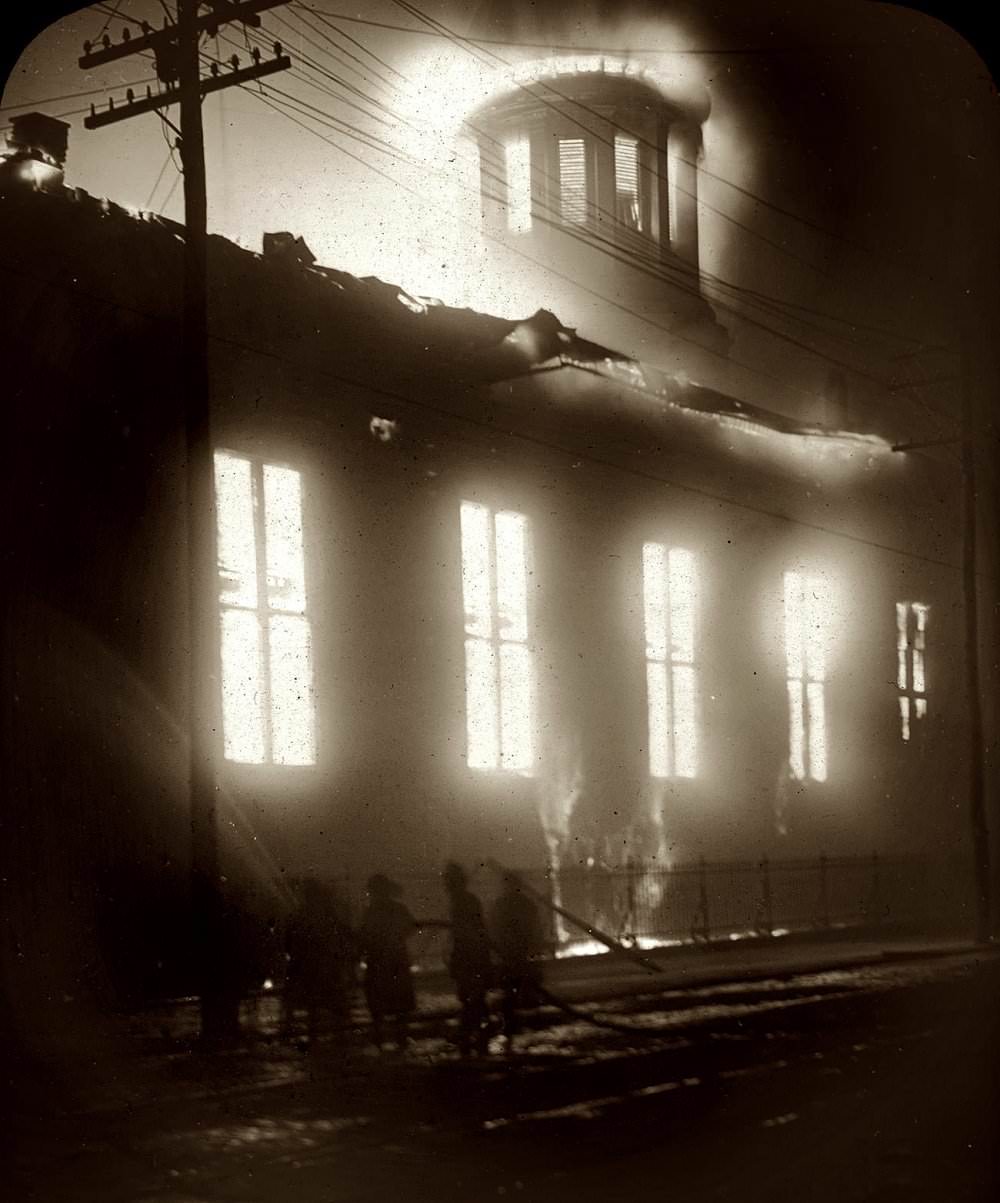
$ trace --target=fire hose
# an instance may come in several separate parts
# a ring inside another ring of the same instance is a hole
[[[649,973],[660,974],[664,971],[658,964],[638,951],[625,945],[555,902],[525,882],[519,874],[513,873],[495,860],[489,859],[485,863],[501,874],[516,879],[518,889],[545,907],[580,929],[612,951],[632,961]],[[676,1033],[676,1028],[663,1025],[637,1025],[619,1022],[599,1015],[594,1011],[573,1005],[541,985],[536,985],[534,989],[538,996],[570,1017],[587,1022],[593,1025],[623,1033],[655,1036]]]

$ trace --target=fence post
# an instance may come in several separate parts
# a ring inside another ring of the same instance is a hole
[[[701,857],[699,861],[699,909],[702,921],[701,937],[707,942],[710,937],[710,926],[709,905],[707,881],[707,867],[705,858]]]
[[[819,926],[825,929],[830,927],[829,889],[828,884],[828,864],[825,854],[821,854],[819,858],[820,890],[820,909]]]
[[[761,892],[761,902],[763,921],[761,925],[761,930],[770,937],[773,933],[773,907],[768,857],[765,854],[759,863]]]
[[[873,852],[871,858],[871,878],[865,916],[868,922],[878,924],[877,909],[879,904],[880,886],[880,864],[878,852]]]
[[[625,912],[623,916],[619,938],[623,943],[630,939],[632,943],[637,944],[640,925],[638,911],[637,888],[642,880],[641,862],[637,861],[634,857],[628,857],[625,868]]]

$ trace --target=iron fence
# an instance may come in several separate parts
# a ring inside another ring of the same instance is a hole
[[[968,867],[962,859],[830,858],[821,855],[810,859],[684,863],[667,868],[636,862],[617,867],[593,863],[560,871],[524,870],[519,875],[537,900],[552,954],[559,955],[603,951],[593,932],[600,932],[626,946],[640,949],[776,936],[895,932],[917,935],[969,929],[973,912]],[[397,875],[404,901],[418,921],[426,921],[411,941],[412,963],[430,975],[443,967],[448,946],[447,899],[441,873]],[[286,985],[288,934],[281,919],[263,923],[248,912],[241,919],[241,955],[248,998],[280,998]],[[326,882],[328,903],[354,928],[366,907],[364,879],[341,877]],[[190,956],[180,962],[175,975],[180,990],[134,990],[126,1000],[130,1008],[157,1006],[169,998],[196,994],[197,979]],[[501,883],[498,871],[484,867],[470,872],[470,887],[482,901],[487,918]],[[444,1002],[452,997],[443,977],[437,987],[425,981],[423,995],[439,990]]]
[[[551,948],[559,956],[602,947],[585,929],[593,928],[626,945],[641,947],[850,929],[897,928],[924,930],[961,923],[959,891],[947,885],[955,876],[948,867],[923,860],[884,857],[830,858],[822,855],[811,859],[686,863],[666,868],[633,862],[620,868],[598,864],[554,871],[520,870],[525,885],[538,897]],[[418,920],[440,920],[447,916],[447,901],[439,874],[398,876],[405,902]],[[429,925],[418,933],[413,942],[415,964],[429,969],[441,965],[447,941],[447,930]],[[487,913],[500,882],[494,871],[481,869],[471,875],[471,888],[481,897]],[[364,907],[363,883],[340,878],[336,889],[355,919]],[[950,901],[945,909],[932,901],[943,896]],[[551,905],[560,907],[569,918],[556,914]]]

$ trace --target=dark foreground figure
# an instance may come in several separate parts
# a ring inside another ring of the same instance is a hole
[[[479,899],[468,889],[466,874],[459,864],[451,863],[445,867],[444,877],[449,907],[450,945],[447,964],[460,1006],[458,1050],[466,1056],[473,1052],[483,1056],[488,1050],[489,1038],[487,992],[492,980],[492,963],[489,939]]]
[[[298,905],[288,921],[286,940],[287,967],[284,994],[284,1026],[286,1036],[293,1033],[295,1012],[305,1010],[307,1036],[311,1045],[316,1043],[325,1018],[335,1027],[344,1025],[349,1020],[351,999],[355,986],[356,939],[350,929],[342,902],[333,892],[311,877],[297,885]]]
[[[382,874],[375,874],[368,881],[369,904],[362,920],[359,935],[360,950],[365,962],[364,992],[371,1017],[375,1042],[381,1047],[385,1038],[385,1025],[387,1018],[394,1023],[397,1042],[401,1048],[406,1043],[409,1020],[416,1006],[408,943],[416,928],[415,920],[409,910],[399,899],[401,888]]]
[[[509,1042],[519,1031],[518,1011],[540,1004],[541,970],[535,958],[545,951],[545,943],[537,907],[524,890],[517,874],[505,873],[502,891],[494,905],[491,918],[492,938],[498,961],[498,977],[502,995],[501,1008],[504,1032]]]

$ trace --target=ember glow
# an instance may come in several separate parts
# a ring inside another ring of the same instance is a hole
[[[697,679],[694,665],[697,585],[695,559],[690,551],[647,542],[643,549],[643,585],[646,646],[650,773],[654,778],[693,777],[697,774]]]
[[[310,765],[316,761],[310,622],[306,614],[305,568],[303,549],[301,477],[297,471],[219,451],[215,457],[222,683],[223,749],[228,760],[252,764]]]
[[[409,202],[407,236],[396,243],[396,253],[413,260],[394,263],[391,276],[451,304],[468,306],[507,317],[517,317],[541,304],[578,323],[572,283],[551,273],[530,248],[523,254],[501,248],[483,227],[482,177],[477,131],[483,109],[507,97],[538,96],[543,104],[559,100],[559,88],[572,76],[606,76],[613,80],[629,79],[653,89],[674,105],[704,104],[703,65],[674,52],[683,48],[686,36],[673,25],[660,21],[610,29],[595,28],[588,34],[605,45],[618,36],[639,47],[654,37],[664,54],[596,53],[519,58],[525,52],[512,45],[489,55],[459,44],[413,49],[390,106],[399,119],[392,125],[392,138],[407,162],[393,167],[415,194],[428,197],[428,204]],[[508,234],[525,234],[533,228],[529,139],[520,135],[504,140],[496,171]],[[585,123],[577,134],[572,124],[559,146],[558,215],[571,228],[586,224],[592,186]],[[639,203],[640,171],[638,142],[623,135],[615,145],[613,205],[624,227],[641,232],[646,224]],[[723,134],[713,145],[724,148],[730,145]]]
[[[897,644],[897,678],[902,740],[907,743],[912,736],[911,718],[920,719],[925,718],[927,710],[925,661],[926,635],[929,607],[922,603],[898,602],[896,606]]]
[[[826,658],[830,607],[830,601],[823,577],[817,574],[787,571],[784,578],[785,647],[789,712],[789,764],[793,775],[798,781],[808,777],[818,782],[827,779],[827,754],[825,700]]]
[[[467,764],[474,769],[501,769],[530,775],[534,765],[534,665],[528,641],[528,521],[524,515],[505,511],[494,513],[480,503],[462,502],[461,511],[462,572],[466,641]]]

